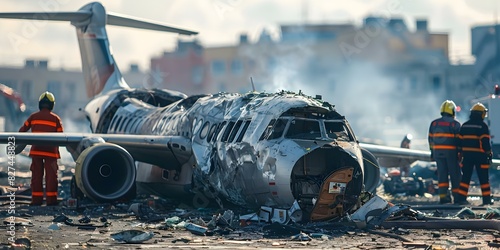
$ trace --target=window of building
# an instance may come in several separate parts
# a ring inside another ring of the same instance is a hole
[[[51,92],[56,98],[56,100],[61,97],[61,83],[58,81],[49,81],[47,87],[47,91]]]
[[[68,95],[66,96],[68,100],[75,100],[76,98],[76,84],[73,82],[69,82],[66,84]]]
[[[24,99],[28,101],[29,100],[34,99],[32,98],[33,82],[30,80],[25,80],[22,82],[21,91],[21,95],[23,98]]]
[[[201,66],[194,66],[192,69],[192,81],[194,85],[201,85],[203,81],[203,67]]]
[[[234,74],[239,74],[243,73],[243,66],[242,61],[238,59],[235,59],[231,61],[231,73]]]
[[[225,73],[226,73],[226,66],[224,61],[222,60],[214,60],[213,62],[212,60],[211,66],[212,74],[215,75],[221,75]]]
[[[436,75],[432,77],[432,86],[434,90],[439,90],[441,87],[441,80],[440,76]]]

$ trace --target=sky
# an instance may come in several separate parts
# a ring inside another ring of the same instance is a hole
[[[200,32],[196,37],[206,47],[236,44],[241,33],[247,33],[251,40],[255,40],[264,28],[269,30],[275,38],[279,37],[278,24],[317,23],[352,23],[360,26],[366,15],[378,15],[386,17],[402,17],[412,31],[415,27],[415,19],[428,18],[430,32],[446,32],[450,34],[450,53],[453,58],[470,58],[470,28],[475,25],[495,23],[496,13],[500,8],[500,0],[421,0],[417,1],[403,0],[351,0],[347,1],[331,0],[184,0],[147,0],[143,1],[131,0],[102,0],[107,11],[129,15],[166,23]],[[69,23],[0,19],[0,33],[5,34],[0,37],[0,65],[23,65],[25,58],[49,59],[49,68],[80,68],[80,56],[74,28]],[[130,63],[137,63],[143,71],[148,69],[151,57],[161,55],[163,51],[174,49],[177,39],[193,39],[188,37],[153,31],[137,30],[120,27],[108,27],[108,34],[115,58],[120,68],[125,71]],[[2,0],[1,12],[46,11],[75,11],[90,1],[76,0]],[[13,43],[13,34],[22,35],[24,39]]]

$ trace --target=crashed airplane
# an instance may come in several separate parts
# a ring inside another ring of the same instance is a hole
[[[134,195],[137,189],[165,197],[182,197],[199,194],[251,208],[263,206],[286,209],[298,204],[306,220],[319,221],[337,217],[358,208],[363,191],[374,192],[379,183],[379,165],[374,155],[393,159],[430,160],[428,152],[364,144],[359,143],[345,116],[337,112],[334,106],[318,97],[284,91],[273,93],[250,92],[246,94],[224,93],[190,96],[170,90],[154,89],[130,89],[122,77],[111,52],[105,26],[115,25],[179,33],[189,35],[197,33],[106,12],[100,3],[95,2],[86,5],[76,12],[45,13],[49,20],[68,21],[76,27],[87,91],[90,100],[85,109],[93,133],[0,133],[0,143],[7,143],[9,137],[15,137],[16,144],[51,144],[67,147],[76,161],[74,195],[80,192],[98,202],[116,201]],[[28,19],[36,17],[35,13],[0,13],[0,18]]]

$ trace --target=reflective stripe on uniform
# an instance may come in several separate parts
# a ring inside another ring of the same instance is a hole
[[[484,150],[481,148],[464,147],[463,148],[462,146],[462,151],[473,152],[483,152],[484,154]]]
[[[483,196],[487,196],[491,195],[491,191],[489,190],[485,191],[482,191],[482,196],[485,197]]]
[[[449,187],[449,183],[440,183],[439,182],[438,187]]]
[[[442,137],[455,138],[455,134],[451,133],[433,133],[432,135],[432,133],[428,135],[431,137]]]
[[[46,195],[49,196],[57,196],[58,193],[56,192],[46,192]]]
[[[31,150],[30,153],[30,155],[43,156],[57,158],[61,157],[58,155],[60,154],[54,153],[41,151],[35,150]]]
[[[437,149],[455,150],[456,148],[456,146],[444,145],[434,145],[433,148],[434,150]]]
[[[482,164],[480,165],[481,169],[489,169],[490,165],[488,164]]]
[[[31,121],[31,124],[34,125],[45,125],[49,126],[56,127],[56,122],[49,121],[43,120],[35,120]]]
[[[39,196],[43,197],[44,193],[42,192],[36,192],[32,191],[32,196]]]
[[[490,188],[490,184],[488,183],[484,184],[482,184],[481,186],[481,190],[482,189]]]
[[[458,192],[460,195],[467,196],[468,192],[469,191],[459,190],[458,191]]]
[[[467,184],[462,182],[461,181],[460,186],[468,189],[469,188],[469,184]]]

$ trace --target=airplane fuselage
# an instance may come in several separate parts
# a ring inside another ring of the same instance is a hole
[[[191,142],[191,149],[187,150],[174,161],[156,165],[167,173],[155,171],[153,167],[139,162],[137,181],[142,185],[155,185],[148,190],[158,190],[163,181],[165,190],[170,184],[175,185],[175,180],[172,176],[177,174],[177,181],[185,185],[176,191],[202,190],[220,196],[236,204],[254,207],[262,205],[285,207],[290,207],[295,200],[314,205],[314,199],[318,199],[321,185],[329,174],[339,169],[352,168],[354,181],[350,188],[353,194],[359,194],[363,180],[363,167],[361,151],[349,125],[344,117],[337,113],[331,105],[320,100],[300,94],[285,92],[272,94],[264,93],[232,94],[224,93],[187,97],[158,90],[123,90],[114,92],[103,98],[97,98],[87,106],[86,110],[94,133],[141,134],[184,137]],[[175,196],[179,193],[153,191],[158,194]]]

